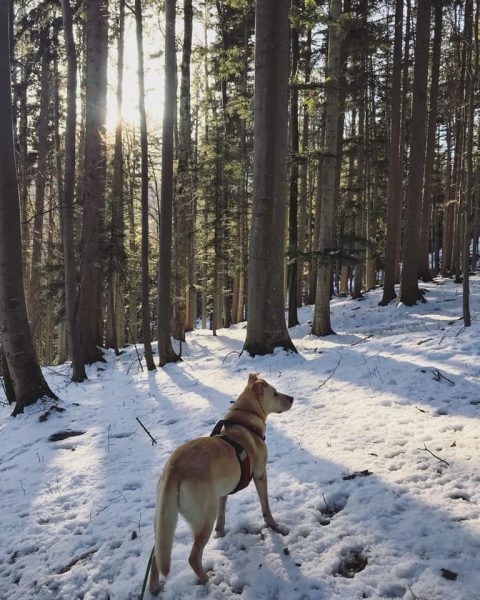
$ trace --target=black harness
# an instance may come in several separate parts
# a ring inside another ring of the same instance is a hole
[[[253,426],[251,428],[231,420],[219,420],[215,426],[210,435],[212,437],[214,436],[219,437],[234,448],[241,470],[241,474],[240,479],[237,485],[228,495],[232,495],[248,486],[252,478],[250,459],[246,450],[239,444],[230,438],[228,435],[220,433],[223,427],[227,428],[234,425],[240,425],[258,435],[263,441],[265,438],[260,430]]]

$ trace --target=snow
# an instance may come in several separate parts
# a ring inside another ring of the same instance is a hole
[[[165,599],[242,599],[326,600],[335,599],[474,600],[480,598],[480,485],[479,456],[480,374],[480,277],[471,280],[473,325],[466,330],[461,323],[461,289],[447,279],[426,285],[428,302],[414,307],[397,306],[377,307],[382,290],[369,292],[361,302],[341,297],[332,301],[333,325],[338,335],[320,339],[309,334],[312,307],[300,310],[300,325],[290,331],[300,354],[288,354],[279,350],[267,357],[238,356],[245,334],[244,323],[219,332],[216,338],[203,329],[189,334],[182,361],[151,373],[139,371],[134,347],[118,358],[107,352],[107,363],[90,366],[88,382],[69,385],[66,365],[44,370],[49,383],[61,397],[65,413],[52,412],[47,421],[39,423],[40,404],[13,420],[10,407],[0,407],[0,599],[10,600],[137,599],[153,542],[153,515],[156,482],[169,452],[187,439],[208,434],[246,384],[248,372],[257,372],[296,400],[290,412],[272,416],[267,423],[269,494],[273,516],[290,530],[285,537],[264,527],[254,485],[228,499],[226,537],[208,541],[203,562],[212,575],[206,587],[197,585],[187,561],[191,540],[187,525],[181,519],[176,531],[171,572],[164,594]],[[50,435],[68,428],[85,433],[56,442],[47,441]],[[155,446],[135,418],[139,418],[158,442]]]

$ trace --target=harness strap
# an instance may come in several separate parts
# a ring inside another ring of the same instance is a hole
[[[250,460],[248,454],[244,448],[226,435],[219,435],[219,437],[233,447],[240,465],[241,473],[239,481],[237,485],[228,495],[232,495],[248,486],[252,478],[250,467]]]
[[[219,437],[234,448],[240,467],[241,473],[239,481],[237,485],[228,495],[232,495],[248,486],[252,478],[250,463],[250,459],[246,450],[239,444],[225,434],[220,434],[221,431],[225,423],[235,424],[232,422],[220,420],[215,426],[211,433],[211,437]]]
[[[212,431],[211,436],[219,435],[223,427],[227,428],[234,425],[241,426],[255,434],[259,437],[264,441],[265,437],[259,428],[252,426],[248,426],[233,420],[228,419],[226,420],[222,420],[218,421]]]

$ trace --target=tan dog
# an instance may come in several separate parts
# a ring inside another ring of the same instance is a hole
[[[189,563],[201,583],[207,583],[208,576],[202,565],[202,557],[205,546],[210,537],[216,519],[216,533],[221,538],[225,532],[225,512],[227,495],[246,485],[252,475],[256,487],[266,525],[283,535],[289,532],[277,524],[271,513],[268,500],[266,467],[268,454],[264,439],[266,417],[271,413],[280,413],[290,409],[293,402],[293,397],[279,393],[263,379],[258,378],[256,374],[250,374],[247,386],[212,433],[215,437],[193,439],[176,449],[167,462],[157,486],[157,499],[154,525],[155,533],[155,546],[150,575],[150,592],[155,595],[161,590],[170,569],[170,559],[174,533],[179,512],[191,526],[194,542],[189,558]],[[222,437],[215,434],[221,429],[221,434],[229,434]],[[243,481],[247,469],[247,482]],[[159,573],[163,576],[160,583]]]

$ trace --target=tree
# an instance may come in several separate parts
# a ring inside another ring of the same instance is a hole
[[[124,296],[125,288],[124,279],[126,272],[125,264],[126,260],[125,250],[124,191],[123,129],[122,115],[125,24],[125,0],[119,0],[118,4],[117,37],[117,67],[116,116],[114,150],[111,189],[111,204],[110,251],[108,274],[108,310],[106,328],[106,347],[113,347],[118,356],[119,348],[125,343],[125,327]]]
[[[179,112],[177,188],[176,202],[177,210],[175,240],[176,254],[174,314],[174,336],[181,341],[185,341],[185,331],[193,329],[192,306],[194,301],[192,276],[193,272],[193,260],[192,251],[193,241],[194,199],[192,175],[191,113],[190,68],[192,45],[193,21],[193,11],[192,0],[184,0],[183,8],[184,16]]]
[[[290,173],[289,206],[289,221],[288,225],[290,250],[293,255],[288,268],[288,326],[292,327],[299,324],[297,312],[298,301],[302,299],[297,298],[298,288],[298,259],[295,255],[298,251],[298,191],[299,169],[298,159],[299,147],[298,89],[295,84],[298,75],[300,52],[299,34],[298,27],[294,25],[291,29],[291,80],[293,86],[290,92],[290,150],[292,154],[292,163]],[[299,0],[294,0],[292,4],[293,13],[291,17],[298,20]]]
[[[63,196],[60,201],[60,214],[62,234],[64,267],[65,300],[67,332],[72,360],[72,380],[78,382],[83,381],[86,377],[80,333],[81,324],[78,318],[78,293],[76,280],[77,274],[75,259],[74,236],[74,217],[76,146],[75,136],[76,132],[77,110],[76,104],[77,86],[77,55],[73,33],[71,5],[69,0],[62,0],[62,11],[67,60],[67,114],[65,132],[65,168],[64,175]]]
[[[418,258],[422,192],[426,143],[426,99],[427,93],[431,0],[419,0],[417,8],[414,73],[412,111],[410,165],[406,197],[406,205],[405,226],[403,248],[403,265],[401,277],[401,285],[399,301],[408,306],[415,305],[421,296],[418,286]]]
[[[36,357],[27,316],[23,278],[19,196],[14,147],[11,83],[10,73],[9,18],[9,3],[0,2],[0,138],[2,142],[0,146],[0,335],[16,401],[13,416],[23,412],[24,408],[45,397],[56,399],[56,395],[52,392],[44,379]]]
[[[286,210],[286,162],[288,101],[289,49],[289,0],[256,0],[256,28],[255,81],[253,213],[250,242],[248,280],[248,314],[247,333],[244,349],[252,355],[272,353],[276,347],[296,351],[287,329],[285,320],[284,265]]]
[[[144,349],[146,363],[148,371],[155,370],[155,367],[151,345],[149,294],[149,242],[148,238],[149,224],[148,181],[148,149],[147,126],[145,104],[144,65],[142,8],[141,0],[135,0],[135,11],[137,46],[139,99],[141,156],[141,178],[142,244],[141,256],[142,270],[142,326]]]
[[[107,86],[108,30],[108,0],[87,0],[86,7],[86,99],[84,169],[84,193],[81,264],[80,273],[79,318],[82,326],[81,330],[83,358],[88,365],[102,358],[99,349],[102,339],[101,327],[101,300],[102,289],[101,285],[102,263],[100,256],[100,244],[104,216],[106,165],[106,108]]]
[[[342,12],[342,0],[330,0],[330,21],[328,31],[328,54],[326,70],[325,95],[325,155],[322,159],[320,174],[322,185],[318,251],[320,255],[319,263],[317,269],[317,277],[315,307],[312,334],[320,336],[334,334],[330,320],[331,273],[331,264],[328,254],[335,244],[334,218],[335,214],[335,186],[338,140],[338,123],[340,103],[339,89],[341,65],[342,43],[342,32],[339,22]]]
[[[172,223],[173,183],[173,135],[174,129],[176,86],[175,27],[175,20],[176,0],[165,0],[165,58],[164,95],[164,110],[162,140],[162,169],[160,223],[157,318],[159,362],[160,366],[178,361],[179,357],[173,349],[171,340],[171,265]]]
[[[443,30],[443,2],[439,1],[435,5],[435,23],[433,45],[428,120],[424,177],[419,247],[419,278],[424,281],[432,281],[429,263],[429,249],[432,201],[432,182],[434,166],[436,142],[439,84],[441,49],[441,45]]]
[[[403,25],[403,0],[396,0],[395,9],[394,32],[393,65],[391,94],[392,102],[391,111],[389,168],[388,189],[387,220],[383,295],[379,305],[385,306],[396,298],[395,285],[395,280],[397,245],[401,224],[402,194],[402,159],[400,152],[401,106],[402,51]]]

